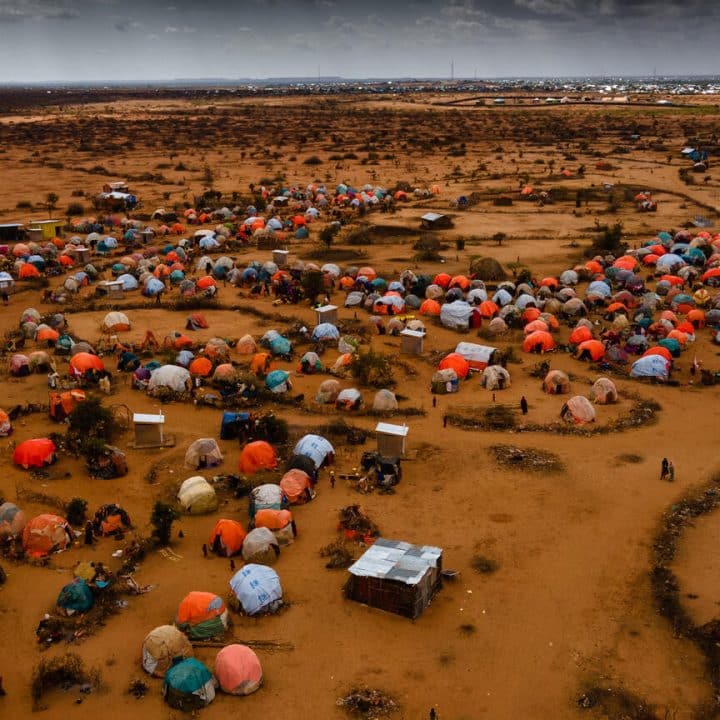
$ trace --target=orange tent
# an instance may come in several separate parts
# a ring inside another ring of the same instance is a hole
[[[59,393],[51,393],[49,397],[49,414],[51,418],[59,422],[64,420],[74,409],[79,402],[85,401],[86,397],[84,390],[75,389]]]
[[[42,514],[30,520],[26,525],[23,531],[23,547],[26,553],[33,557],[44,557],[55,551],[65,549],[71,541],[71,530],[66,520],[59,516],[51,514]]]
[[[62,266],[67,267],[72,267],[74,264],[74,260],[68,255],[63,254],[58,257],[59,261]]]
[[[531,195],[534,191],[533,187],[528,185],[524,187],[523,187],[520,193],[523,196],[527,196]]]
[[[682,286],[685,281],[681,277],[674,275],[664,274],[666,275],[661,276],[660,281],[668,282],[672,285]]]
[[[211,592],[192,591],[182,600],[179,606],[175,624],[192,638],[204,639],[221,634],[227,626],[227,612],[225,604],[219,596]]]
[[[573,330],[569,337],[569,343],[575,345],[579,345],[582,343],[593,339],[592,332],[587,326],[581,325]]]
[[[614,261],[613,266],[614,267],[631,271],[634,270],[637,264],[637,259],[628,255],[626,255],[621,257]]]
[[[355,280],[351,277],[346,275],[341,278],[339,282],[340,288],[344,290],[348,290],[352,288],[355,284]]]
[[[452,279],[450,275],[446,273],[441,273],[436,275],[433,280],[433,284],[438,285],[444,289],[447,289]]]
[[[605,354],[605,347],[600,341],[592,339],[583,342],[578,345],[576,357],[581,358],[589,356],[592,361],[596,362],[602,359]]]
[[[204,357],[200,357],[193,360],[188,367],[189,372],[193,375],[204,377],[208,377],[211,373],[213,368],[211,361]]]
[[[469,279],[463,275],[458,275],[451,278],[449,288],[458,287],[464,291],[467,291],[470,287],[471,284]]]
[[[700,329],[704,327],[706,323],[706,316],[704,311],[699,309],[694,309],[689,312],[687,316],[687,320],[695,327]]]
[[[40,272],[33,264],[29,263],[25,263],[20,267],[19,274],[19,279],[26,279],[39,277],[41,276]]]
[[[243,527],[239,522],[228,519],[219,519],[215,525],[209,539],[209,547],[217,554],[224,557],[229,557],[240,553],[247,533]]]
[[[98,356],[85,352],[80,352],[70,358],[70,373],[77,377],[80,377],[91,371],[103,372],[105,367],[102,361]]]
[[[539,331],[543,331],[548,332],[549,328],[548,324],[542,319],[539,318],[526,324],[523,329],[523,333],[526,335]]]
[[[592,260],[585,263],[584,268],[592,273],[597,274],[602,273],[603,269],[600,263],[594,260]]]
[[[293,468],[284,475],[279,483],[284,495],[286,496],[290,504],[300,504],[308,501],[308,492],[312,488],[310,476],[305,472],[299,469]]]
[[[628,314],[628,309],[623,303],[617,302],[613,302],[607,307],[606,312],[608,314],[617,312],[621,312],[624,314]]]
[[[377,274],[375,270],[371,267],[367,266],[362,266],[357,272],[357,277],[362,276],[366,277],[370,281],[371,281],[377,278]]]
[[[197,288],[201,290],[205,290],[210,287],[217,286],[215,279],[211,276],[207,275],[197,280]]]
[[[439,316],[441,312],[441,306],[439,302],[435,300],[431,299],[426,299],[421,304],[418,312],[422,315],[428,315]]]
[[[278,465],[276,452],[270,444],[264,441],[254,441],[246,445],[241,452],[239,462],[239,468],[240,472],[250,474],[263,469],[275,469]]]
[[[654,355],[659,355],[666,359],[668,362],[672,362],[672,355],[670,351],[666,348],[662,346],[658,345],[652,347],[645,351],[641,357],[644,357]]]
[[[274,531],[281,530],[289,525],[293,520],[292,513],[288,510],[262,509],[256,512],[254,519],[254,523],[255,527],[264,527]]]
[[[261,352],[263,353],[256,353],[253,357],[250,366],[250,370],[257,375],[264,375],[270,370],[272,358],[269,353]]]
[[[547,287],[556,288],[558,285],[558,280],[553,277],[546,277],[541,280],[540,285]]]
[[[296,227],[300,226],[304,226],[307,224],[307,220],[304,216],[300,215],[297,215],[292,218],[293,223]]]
[[[174,233],[176,234],[180,234],[184,233],[185,229],[183,225],[179,223],[176,223],[171,226],[170,230]]]
[[[55,342],[60,338],[59,332],[49,327],[39,329],[36,336],[36,341],[41,342],[46,342],[48,341]]]
[[[192,346],[193,341],[182,333],[177,332],[165,338],[164,343],[166,347],[170,346],[177,350]]]
[[[688,340],[688,335],[676,328],[668,333],[667,338],[674,339],[683,347],[687,344]]]
[[[533,321],[539,318],[542,313],[539,308],[535,307],[528,307],[522,312],[521,318],[523,322],[528,323]]]
[[[16,257],[28,256],[32,254],[30,248],[26,244],[22,243],[17,243],[13,248],[13,255]]]
[[[536,331],[526,337],[523,343],[523,350],[526,352],[532,352],[539,349],[542,352],[546,352],[552,350],[556,347],[553,339],[549,332],[541,331]]]
[[[462,379],[466,378],[470,370],[470,365],[466,359],[461,355],[457,353],[450,353],[441,360],[438,366],[438,370],[449,369],[454,370],[458,378]]]
[[[481,316],[487,319],[494,317],[499,311],[499,306],[494,302],[490,300],[485,300],[479,304],[479,309]]]
[[[42,467],[53,463],[56,459],[55,455],[56,447],[53,441],[48,438],[38,438],[27,440],[19,444],[15,449],[13,455],[13,460],[14,464],[21,466],[25,469],[32,467]]]

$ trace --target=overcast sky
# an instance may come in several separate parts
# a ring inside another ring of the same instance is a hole
[[[349,77],[449,77],[453,58],[456,77],[563,76],[623,74],[709,74],[718,72],[719,0],[95,0],[0,0],[0,82],[63,81],[127,81],[209,77],[248,78],[330,75]]]

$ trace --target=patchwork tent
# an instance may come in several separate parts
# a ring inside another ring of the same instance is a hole
[[[189,514],[204,514],[212,512],[218,508],[218,499],[214,488],[206,479],[200,476],[194,476],[184,480],[177,494],[177,498],[183,511]]]
[[[230,580],[230,586],[244,613],[250,616],[275,612],[282,604],[282,588],[278,574],[267,566],[255,564],[247,564],[237,572]]]
[[[574,424],[581,425],[594,422],[595,418],[595,409],[590,401],[586,397],[578,395],[571,398],[564,404],[561,413],[561,417],[565,420]]]
[[[247,534],[244,528],[239,522],[228,519],[219,519],[216,523],[210,535],[209,542],[209,546],[213,552],[222,557],[230,557],[239,554],[241,550]]]
[[[543,388],[546,393],[551,394],[565,394],[570,392],[571,387],[570,380],[567,374],[559,370],[550,370],[545,377],[543,381]]]
[[[484,368],[480,382],[481,386],[489,390],[500,390],[508,388],[511,383],[510,373],[503,367],[499,365],[492,365]]]
[[[316,393],[315,400],[317,403],[324,404],[334,403],[341,389],[340,381],[333,379],[327,379],[321,383]]]
[[[252,520],[257,511],[264,509],[273,509],[277,510],[282,509],[283,503],[283,494],[280,486],[272,483],[265,483],[256,487],[251,491],[249,501],[249,515]]]
[[[248,695],[258,690],[262,684],[263,676],[261,664],[255,652],[247,646],[239,644],[231,644],[221,649],[216,656],[215,665],[215,672],[221,688],[224,692],[235,695]]]
[[[175,365],[164,365],[152,371],[148,386],[148,392],[152,392],[164,387],[174,392],[182,392],[191,389],[192,385],[190,372],[185,368]]]
[[[126,511],[118,505],[114,504],[104,504],[97,510],[93,518],[93,524],[96,534],[109,535],[129,529],[132,527],[130,519]]]
[[[294,468],[287,471],[282,478],[279,485],[285,498],[289,504],[301,504],[310,501],[314,496],[312,488],[313,484],[310,475],[299,468]]]
[[[209,705],[215,699],[215,692],[216,682],[210,670],[202,663],[193,657],[189,657],[174,664],[167,670],[163,684],[163,694],[167,703],[173,708],[183,711],[193,711]]]
[[[212,593],[199,591],[192,591],[180,603],[175,623],[178,628],[188,635],[190,639],[202,640],[222,635],[228,627],[228,614],[223,600],[218,596]]]
[[[296,529],[292,514],[289,510],[278,510],[264,509],[256,512],[253,522],[256,528],[266,528],[272,531],[280,545],[286,545],[292,542],[296,535]]]
[[[363,399],[361,394],[356,388],[349,388],[341,391],[338,395],[335,402],[336,408],[346,410],[352,410],[359,409],[363,403]]]
[[[377,411],[386,412],[396,410],[398,409],[398,402],[394,393],[387,389],[379,389],[375,395],[373,402],[373,410]]]
[[[32,557],[43,557],[66,548],[73,540],[72,532],[66,520],[59,516],[51,514],[42,514],[31,519],[24,527],[22,539],[25,552]]]
[[[127,315],[121,312],[114,311],[106,314],[102,324],[102,328],[103,332],[113,332],[130,331],[131,325]]]
[[[618,398],[618,391],[613,381],[608,378],[600,377],[595,382],[592,387],[592,394],[596,403],[599,404],[607,404],[617,402]]]
[[[172,625],[163,625],[155,628],[145,637],[142,647],[142,666],[147,673],[156,677],[163,677],[168,669],[172,666],[175,661],[185,659],[193,656],[193,648],[186,635]]]

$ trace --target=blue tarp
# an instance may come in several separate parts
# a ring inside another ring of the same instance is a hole
[[[282,589],[279,577],[275,571],[267,566],[255,564],[248,564],[237,572],[230,581],[231,589],[238,599],[245,613],[251,616],[263,612],[268,612],[277,608],[282,603]]]

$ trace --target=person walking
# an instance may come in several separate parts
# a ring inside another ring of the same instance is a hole
[[[667,477],[669,468],[669,462],[667,458],[663,458],[661,464],[661,475],[660,479],[664,481]]]
[[[332,469],[330,472],[329,478],[331,489],[335,489],[336,479],[335,473]]]
[[[447,426],[448,417],[447,414],[444,414],[443,417],[443,428],[446,428]]]
[[[668,461],[667,474],[667,478],[669,482],[674,482],[675,476],[674,463],[670,460]]]
[[[528,411],[528,403],[526,397],[523,395],[520,400],[520,407],[523,415],[527,415]]]

